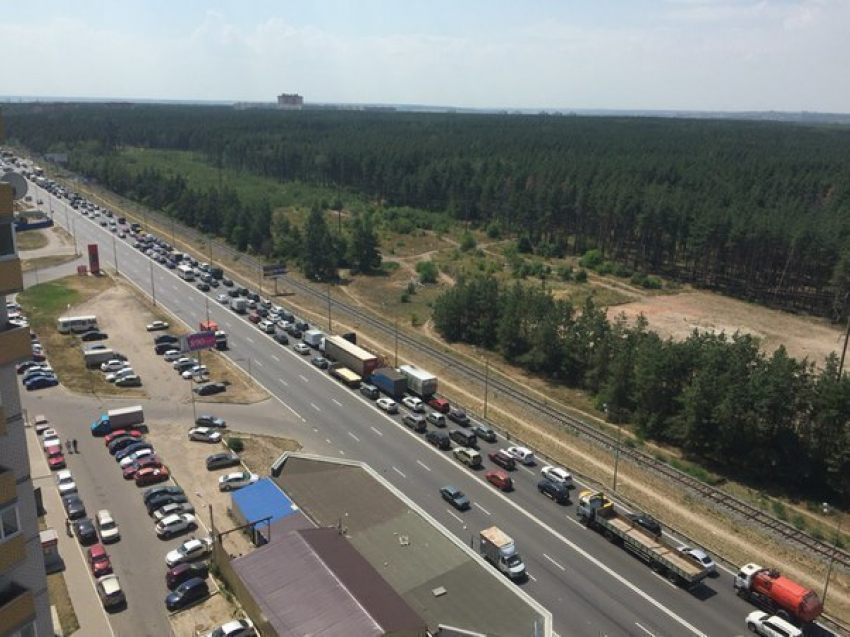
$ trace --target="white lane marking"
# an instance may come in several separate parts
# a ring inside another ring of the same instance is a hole
[[[310,404],[316,411],[321,412],[321,410],[316,404],[311,402]]]
[[[431,470],[429,467],[419,460],[417,460],[417,464],[418,464],[429,472],[431,472]]]
[[[246,335],[245,339],[249,342],[253,344],[254,344],[255,341],[250,337],[247,337]]]
[[[383,436],[383,433],[374,427],[370,426],[370,427],[374,432],[380,436]]]
[[[264,366],[260,360],[258,359],[254,361],[255,364],[261,368],[265,367]]]
[[[653,633],[636,621],[635,624],[646,636],[650,637],[654,637],[654,633]]]
[[[172,287],[175,292],[179,292],[179,288],[176,286],[172,285]],[[160,278],[161,280],[161,277]]]
[[[673,588],[678,588],[676,585],[671,582],[665,577],[654,571],[652,571],[652,574],[659,578],[661,580],[665,583]]]
[[[475,503],[475,507],[476,506],[489,516],[491,513],[486,509],[484,507],[477,503]]]
[[[528,573],[527,572],[527,577],[533,581],[535,581],[536,583],[537,579],[534,576]]]
[[[398,473],[398,474],[404,478],[406,478],[406,475],[397,468],[394,466],[393,465],[392,469]]]
[[[229,328],[233,327],[232,326],[230,322],[228,321],[223,321],[224,325]]]
[[[351,432],[348,432],[348,433],[355,441],[360,442],[360,440],[356,435]]]
[[[332,397],[332,402],[333,402],[340,407],[344,406],[336,399]]]
[[[275,361],[280,362],[280,360],[276,355],[272,354],[271,356]]]
[[[346,455],[345,451],[340,449],[339,451],[340,455]]]
[[[528,473],[533,476],[535,475],[533,471],[527,467],[523,465],[520,464],[519,467],[520,468],[524,470]]]
[[[284,380],[282,378],[278,378],[278,381],[285,386],[289,387],[288,386],[288,383]]]
[[[565,516],[566,519],[576,525],[580,527],[587,528],[587,527],[577,520],[569,516]]]
[[[304,376],[299,374],[299,378],[301,378],[303,382],[308,382],[308,379]]]
[[[565,571],[565,568],[549,556],[544,553],[541,555],[551,563],[560,569],[560,570]]]
[[[449,509],[446,509],[446,512],[451,516],[456,519],[459,523],[463,524],[463,520]]]
[[[327,444],[329,445],[331,444],[331,440],[327,438],[325,439]]]

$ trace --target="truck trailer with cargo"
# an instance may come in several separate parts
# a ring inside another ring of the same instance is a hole
[[[356,389],[360,387],[361,381],[361,377],[351,370],[338,363],[333,363],[329,368],[330,375],[352,389]]]
[[[515,541],[496,526],[481,530],[479,538],[480,553],[501,572],[514,581],[524,580],[526,576],[526,568],[516,548]]]
[[[376,356],[340,336],[333,335],[324,337],[324,353],[326,357],[340,363],[360,376],[364,378],[373,374],[378,366],[378,360]]]
[[[437,377],[424,370],[412,365],[403,365],[399,367],[399,371],[407,377],[407,389],[427,401],[437,392],[438,386]]]
[[[99,368],[102,363],[117,358],[116,353],[110,347],[105,349],[84,350],[83,354],[86,368]]]
[[[742,566],[734,579],[733,585],[738,596],[771,613],[779,616],[784,619],[804,623],[813,621],[822,613],[823,605],[817,594],[796,582],[785,577],[777,570],[765,568],[757,564],[751,563]]]
[[[602,493],[587,490],[580,494],[576,511],[579,519],[589,527],[599,531],[612,543],[618,543],[650,565],[654,570],[664,575],[673,582],[686,588],[694,587],[711,574],[705,566],[687,555],[678,552],[676,546],[669,542],[664,537],[654,535],[616,510],[613,503]]]
[[[380,390],[395,400],[399,400],[404,397],[407,389],[407,378],[402,374],[396,370],[391,368],[378,368],[370,375],[369,382],[374,385]]]
[[[142,406],[138,405],[124,408],[109,410],[106,414],[102,414],[98,419],[91,424],[91,431],[93,436],[104,436],[115,430],[123,429],[127,429],[144,423],[144,414]]]

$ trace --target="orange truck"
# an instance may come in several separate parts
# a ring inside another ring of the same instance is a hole
[[[763,609],[784,619],[805,623],[813,621],[820,615],[823,609],[823,603],[813,591],[781,575],[778,570],[765,568],[756,564],[750,563],[741,567],[734,580],[734,587],[738,595]]]
[[[226,350],[228,347],[227,336],[225,332],[219,329],[218,324],[214,321],[202,321],[199,325],[199,330],[202,332],[214,332],[216,336],[216,349],[221,350]]]

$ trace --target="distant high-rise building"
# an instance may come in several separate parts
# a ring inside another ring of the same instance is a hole
[[[303,106],[303,97],[298,94],[282,94],[277,96],[277,106],[279,109],[296,110],[301,110]]]
[[[26,435],[15,367],[15,363],[32,357],[29,327],[19,327],[8,322],[7,296],[23,290],[21,262],[17,254],[13,218],[13,188],[8,184],[0,183],[0,635],[28,636],[33,635],[54,635],[45,572],[43,551],[39,532],[35,499],[27,449]],[[2,115],[0,115],[0,140],[2,140]]]

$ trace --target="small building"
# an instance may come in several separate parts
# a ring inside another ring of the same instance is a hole
[[[303,97],[298,94],[284,94],[277,95],[277,106],[279,109],[290,110],[301,110],[303,107]]]

